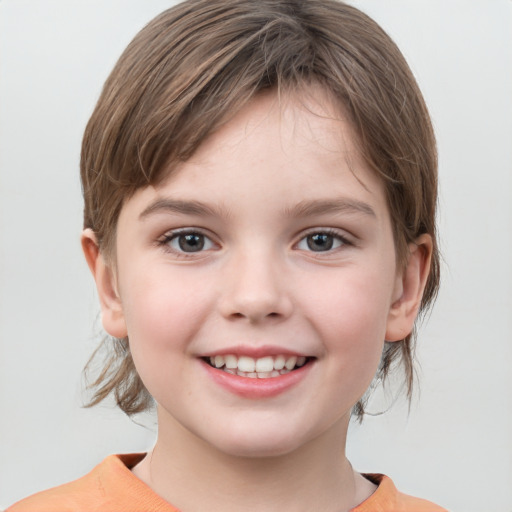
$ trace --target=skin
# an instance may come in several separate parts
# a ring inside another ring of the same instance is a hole
[[[159,431],[155,448],[132,472],[164,498],[184,511],[217,510],[305,510],[339,511],[351,509],[373,493],[376,487],[352,469],[344,453],[351,409],[369,386],[379,363],[384,341],[400,341],[413,327],[428,272],[432,240],[426,234],[411,245],[407,268],[397,268],[393,236],[383,185],[362,160],[354,147],[352,130],[328,96],[319,89],[279,100],[271,93],[260,95],[205,141],[193,157],[172,171],[162,185],[141,189],[125,203],[119,216],[115,263],[104,258],[90,229],[82,234],[83,249],[98,286],[104,327],[114,337],[129,336],[134,362],[143,381],[157,403]],[[286,391],[264,399],[246,398],[226,389],[213,380],[201,357],[223,351],[242,353],[263,347],[309,356],[305,375]],[[183,252],[183,229],[197,233],[204,247],[198,252]],[[311,243],[313,234],[320,235],[328,250]],[[202,209],[177,207],[185,202],[201,203]]]

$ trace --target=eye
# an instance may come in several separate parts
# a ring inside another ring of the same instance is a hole
[[[328,231],[320,231],[318,232],[310,233],[299,241],[297,248],[301,250],[317,252],[327,252],[348,244],[348,242],[344,237],[339,234]]]
[[[214,243],[205,235],[199,232],[187,231],[189,232],[184,232],[172,233],[165,237],[163,243],[169,247],[174,251],[180,253],[190,253],[199,252],[211,249],[214,247]]]

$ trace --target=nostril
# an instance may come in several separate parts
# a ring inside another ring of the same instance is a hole
[[[282,316],[280,313],[274,312],[262,315],[250,314],[251,313],[245,314],[241,312],[235,312],[231,314],[231,317],[236,319],[247,318],[252,321],[255,320],[260,320],[264,318],[278,318]]]

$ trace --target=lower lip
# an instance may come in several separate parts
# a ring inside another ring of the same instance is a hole
[[[244,398],[251,399],[259,399],[270,398],[281,394],[300,383],[306,376],[309,372],[313,364],[312,361],[297,369],[278,377],[266,378],[261,379],[257,378],[242,377],[228,373],[213,367],[201,360],[202,364],[209,376],[216,383],[228,391]]]

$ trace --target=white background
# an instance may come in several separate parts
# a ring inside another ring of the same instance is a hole
[[[458,512],[508,512],[512,511],[512,124],[512,0],[358,0],[353,3],[374,17],[395,39],[410,62],[431,109],[439,143],[440,159],[440,233],[444,258],[442,290],[433,313],[420,332],[419,350],[421,390],[408,417],[406,404],[399,401],[387,414],[366,419],[362,427],[352,428],[348,451],[356,469],[389,474],[401,490],[428,498]],[[79,244],[82,205],[78,173],[81,134],[107,74],[130,39],[152,17],[172,3],[167,0],[0,0],[0,508],[36,491],[82,476],[108,453],[147,450],[155,439],[151,417],[143,420],[147,427],[137,426],[109,405],[83,410],[81,370],[99,339],[98,309],[93,284],[81,255]],[[371,404],[374,411],[386,405],[379,397]]]

